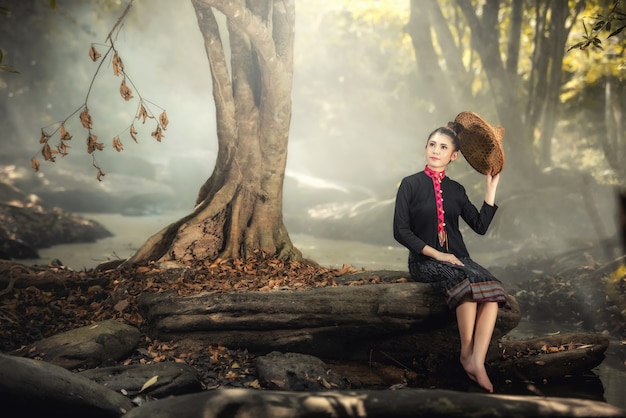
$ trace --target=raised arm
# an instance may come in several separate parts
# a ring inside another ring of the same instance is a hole
[[[484,200],[489,206],[494,206],[495,202],[496,192],[499,181],[500,173],[499,173],[494,176],[491,175],[491,173],[487,173],[486,178],[486,191]]]

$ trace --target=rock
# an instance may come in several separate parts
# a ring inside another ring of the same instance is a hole
[[[58,366],[42,361],[0,354],[0,401],[3,411],[13,411],[21,416],[46,416],[52,414],[66,418],[80,418],[84,417],[107,418],[116,418],[131,410],[135,406],[128,398],[84,377]]]
[[[272,352],[264,356],[258,357],[256,361],[257,372],[261,386],[271,389],[298,391],[310,391],[347,389],[349,385],[344,378],[333,371],[320,359],[309,355],[293,353]]]
[[[94,242],[98,239],[112,236],[112,233],[99,223],[80,216],[68,213],[58,208],[47,208],[42,206],[28,207],[18,207],[0,204],[0,218],[2,227],[16,239],[33,248],[46,248],[54,245],[70,243]]]
[[[28,195],[15,187],[4,183],[0,182],[0,258],[11,259],[39,258],[36,249],[45,248],[59,244],[89,242],[94,242],[99,239],[112,236],[112,233],[99,223],[65,211],[59,208],[47,205],[35,195]]]
[[[129,412],[124,418],[215,418],[227,416],[231,418],[263,418],[338,417],[343,416],[375,418],[462,416],[483,417],[505,416],[510,417],[624,417],[624,411],[602,402],[575,399],[528,396],[514,396],[488,395],[441,390],[415,389],[376,391],[334,391],[309,393],[278,391],[260,391],[248,389],[225,389],[164,399],[142,405]]]
[[[154,398],[159,398],[197,392],[203,389],[197,371],[186,363],[163,362],[143,365],[121,366],[107,367],[88,370],[79,372],[80,375],[90,379],[118,393],[122,392],[132,398],[139,396],[148,396]]]
[[[19,240],[10,237],[5,229],[0,229],[0,260],[25,259],[32,259],[39,258],[39,253],[34,249]]]
[[[13,352],[10,354],[21,356],[39,357],[47,362],[67,369],[92,368],[100,365],[105,362],[118,360],[129,354],[137,345],[140,335],[139,330],[134,327],[111,319],[51,336],[32,345]]]

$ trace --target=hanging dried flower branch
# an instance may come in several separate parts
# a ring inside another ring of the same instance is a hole
[[[95,151],[102,151],[105,147],[104,143],[98,141],[98,137],[93,131],[94,122],[88,106],[89,98],[93,85],[107,56],[112,52],[111,65],[114,76],[122,78],[119,88],[119,93],[126,102],[133,99],[133,88],[139,98],[138,109],[129,127],[124,129],[134,141],[138,142],[137,137],[138,133],[134,125],[135,120],[140,120],[143,125],[148,118],[156,120],[156,126],[151,136],[160,142],[164,137],[163,131],[165,131],[169,122],[167,115],[164,109],[142,97],[126,72],[123,61],[115,45],[112,35],[119,30],[121,23],[135,0],[131,0],[106,38],[106,51],[103,56],[92,43],[87,54],[94,63],[100,61],[92,79],[83,104],[65,119],[42,128],[39,142],[42,146],[41,153],[45,161],[56,162],[56,155],[66,156],[71,146],[67,144],[72,138],[66,127],[66,123],[78,113],[81,124],[88,131],[87,140],[87,153],[92,155],[92,165],[97,171],[96,177],[100,182],[105,174],[98,164],[95,155]],[[117,152],[121,152],[124,148],[119,134],[112,139],[112,146]],[[31,166],[37,172],[40,167],[39,161],[33,156],[31,160]],[[162,109],[158,119],[151,110],[149,104]],[[51,145],[50,141],[58,132],[59,142],[55,145]],[[50,127],[56,128],[50,133],[45,130]]]

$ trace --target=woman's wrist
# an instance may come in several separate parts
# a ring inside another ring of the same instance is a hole
[[[422,254],[432,258],[436,260],[439,260],[442,253],[434,248],[430,246],[426,245],[422,250]]]

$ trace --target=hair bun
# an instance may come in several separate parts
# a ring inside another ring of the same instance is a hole
[[[464,129],[463,125],[455,121],[451,121],[447,123],[447,127],[455,132],[457,135],[461,133]]]

